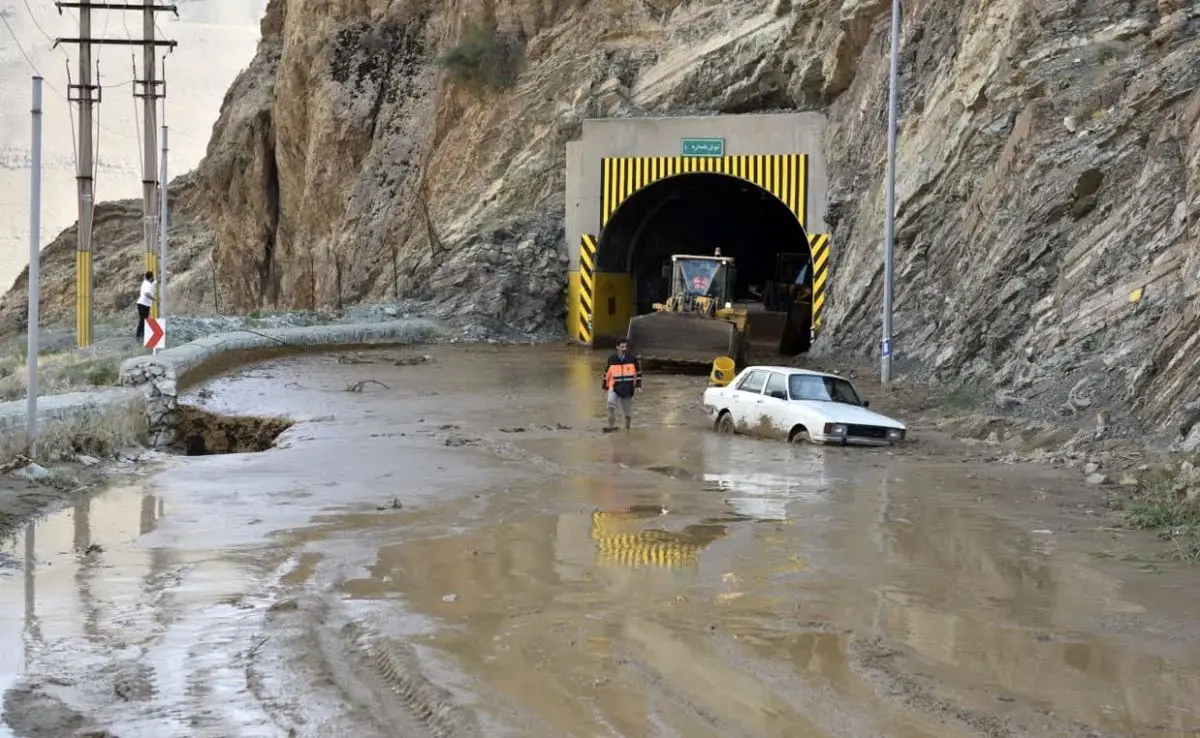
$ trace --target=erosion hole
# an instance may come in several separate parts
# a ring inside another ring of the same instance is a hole
[[[188,456],[263,452],[270,449],[278,437],[295,423],[291,420],[278,417],[236,416],[218,414],[193,406],[181,405],[177,431],[177,439],[171,450],[176,453]]]

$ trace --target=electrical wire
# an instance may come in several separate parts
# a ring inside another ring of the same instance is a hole
[[[37,29],[48,41],[55,42],[55,39],[48,34],[40,24],[30,6],[28,0],[23,0],[23,4],[31,19],[34,25]]]
[[[43,78],[45,86],[49,88],[62,97],[62,92],[47,80],[44,77],[22,45],[19,39],[12,28],[4,14],[0,13],[0,19],[24,60],[31,70],[38,76]]]
[[[135,134],[139,144],[142,140],[141,125],[138,117],[139,113],[136,95],[130,97],[134,107],[134,116]],[[145,165],[145,160],[142,147],[139,145],[138,150],[139,170],[144,171]],[[136,55],[131,51],[131,65],[133,69],[133,75],[135,80],[137,79]]]
[[[68,96],[67,100],[67,104],[72,134],[71,138],[74,167],[77,174],[79,170],[78,159],[78,149],[77,142],[78,138],[76,128],[74,108]],[[70,63],[68,59],[65,63],[68,86],[68,90],[72,85]]]

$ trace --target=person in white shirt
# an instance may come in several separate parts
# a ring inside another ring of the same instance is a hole
[[[136,336],[139,341],[143,341],[146,320],[150,314],[150,309],[155,297],[154,275],[152,271],[145,272],[143,281],[141,285],[137,301],[138,321],[136,331]]]

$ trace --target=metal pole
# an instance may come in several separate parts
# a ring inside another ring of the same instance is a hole
[[[167,256],[168,228],[168,167],[167,163],[168,145],[168,127],[164,124],[161,129],[161,154],[159,184],[160,191],[159,234],[158,248],[159,252],[159,295],[158,299],[159,321],[165,320],[167,314],[167,285],[168,279]]]
[[[42,121],[43,77],[35,76],[32,81],[32,136],[31,147],[28,290],[26,438],[29,456],[34,454],[38,427],[38,395],[39,313],[41,183],[42,167]]]
[[[883,316],[881,357],[881,382],[885,388],[890,387],[892,362],[893,272],[896,154],[898,117],[898,64],[901,6],[900,0],[893,0],[892,7],[890,72],[887,167],[884,266]]]
[[[77,177],[79,194],[79,216],[77,230],[77,347],[82,348],[92,345],[93,335],[93,222],[94,200],[93,161],[93,110],[97,97],[92,77],[93,58],[92,54],[91,5],[84,3],[79,9],[80,45],[79,70],[80,82],[77,88],[80,110],[78,140],[79,156]]]
[[[155,274],[161,285],[161,276],[157,261],[157,251],[155,242],[158,232],[157,223],[158,211],[157,180],[158,169],[156,158],[158,151],[155,138],[158,131],[157,112],[158,85],[154,43],[156,34],[154,0],[143,0],[143,52],[144,76],[142,93],[144,142],[143,202],[145,267],[147,271]],[[159,318],[159,306],[156,300],[151,307],[151,317]]]

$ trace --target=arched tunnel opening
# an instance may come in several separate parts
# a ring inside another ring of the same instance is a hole
[[[750,181],[721,173],[693,172],[661,179],[633,193],[616,209],[601,232],[596,251],[596,272],[607,289],[598,290],[596,313],[621,314],[620,319],[607,321],[613,335],[603,336],[611,342],[625,333],[629,317],[649,313],[671,293],[672,255],[719,256],[733,257],[733,307],[746,310],[751,349],[756,353],[795,355],[809,350],[811,342],[813,268],[808,235],[794,212],[770,191]]]

